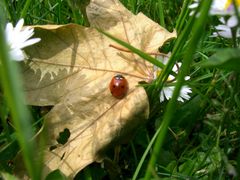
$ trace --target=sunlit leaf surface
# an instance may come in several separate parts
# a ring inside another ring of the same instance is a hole
[[[150,81],[153,77],[153,65],[152,65],[130,52],[123,51],[123,48],[93,28],[98,27],[120,39],[145,52],[149,52],[154,53],[167,40],[176,36],[176,33],[170,33],[152,21],[142,14],[133,15],[117,1],[105,0],[95,0],[90,3],[87,9],[90,23],[92,27],[88,28],[73,24],[63,25],[48,25],[35,27],[35,36],[42,39],[40,43],[26,49],[29,59],[23,63],[24,86],[27,97],[27,103],[31,105],[44,106],[53,106],[52,110],[48,113],[45,119],[48,131],[48,142],[45,155],[45,169],[46,173],[59,168],[66,176],[72,177],[80,170],[92,162],[102,160],[105,148],[116,145],[130,133],[134,132],[138,126],[145,123],[148,117],[149,111],[149,107],[147,95],[142,87],[137,86],[139,81]],[[109,84],[113,76],[119,73],[124,75],[129,84],[129,90],[127,95],[122,99],[117,99],[112,96],[109,90]],[[59,138],[66,133],[66,142],[60,143]]]

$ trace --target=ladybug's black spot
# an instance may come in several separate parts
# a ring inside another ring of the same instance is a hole
[[[116,88],[116,85],[111,86],[114,88]]]
[[[123,85],[120,87],[123,89],[126,87]]]

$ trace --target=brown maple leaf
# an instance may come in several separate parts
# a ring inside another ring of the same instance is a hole
[[[46,172],[52,171],[58,168],[68,177],[72,177],[80,170],[89,164],[95,161],[101,161],[102,157],[102,153],[106,147],[117,144],[122,139],[142,124],[146,123],[149,113],[149,106],[147,96],[143,88],[138,86],[139,81],[146,81],[153,76],[153,65],[149,63],[132,53],[121,51],[117,44],[93,28],[88,28],[73,24],[67,25],[48,25],[35,27],[35,36],[41,38],[41,42],[33,46],[26,49],[29,59],[23,66],[24,84],[28,104],[40,106],[54,106],[45,119],[48,131],[48,141],[44,161]],[[170,33],[142,14],[133,15],[117,1],[107,0],[93,0],[89,5],[87,9],[89,19],[91,26],[100,28],[118,38],[127,42],[133,46],[146,52],[157,52],[157,50],[165,41],[176,36],[176,33]],[[128,81],[129,85],[129,90],[127,95],[122,99],[117,99],[112,96],[108,88],[110,82],[113,76],[118,73],[123,74]],[[65,130],[68,130],[70,136],[65,144],[58,143],[59,134]]]

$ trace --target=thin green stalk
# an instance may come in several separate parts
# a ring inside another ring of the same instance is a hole
[[[20,17],[23,18],[25,18],[27,14],[29,7],[32,1],[31,0],[27,0],[24,5],[23,9],[22,9]]]
[[[87,16],[86,9],[86,8],[90,2],[90,0],[68,0],[68,2],[72,9],[74,15],[75,21],[75,22],[79,22],[80,19],[83,19],[78,17],[79,15],[79,9],[81,12],[82,16],[84,20],[83,22],[85,26],[90,26],[90,24]]]
[[[16,62],[10,60],[8,54],[8,50],[5,44],[5,38],[0,38],[0,72],[1,83],[6,101],[9,107],[14,126],[16,130],[17,138],[23,154],[23,158],[30,177],[35,180],[40,179],[40,169],[36,165],[36,154],[33,153],[36,147],[33,140],[31,140],[33,136],[33,132],[32,127],[30,122],[31,116],[27,108],[24,104],[24,98],[21,86],[21,80],[19,76],[19,71]],[[4,33],[2,28],[0,28],[0,37],[3,37],[4,37]]]
[[[131,10],[135,15],[136,11],[136,0],[130,0],[130,2],[128,3],[132,4],[129,6],[131,6]]]
[[[2,2],[2,7],[3,5],[6,9],[7,13],[11,20],[13,19],[13,16],[12,11],[10,11],[8,4],[8,0],[3,1],[5,2],[2,1],[0,4],[0,7]],[[4,10],[1,9],[2,12],[0,13],[4,13]],[[5,16],[4,14],[3,16]]]
[[[173,49],[172,54],[169,59],[168,62],[165,67],[162,71],[156,82],[156,85],[154,86],[158,87],[153,91],[153,95],[158,94],[155,92],[159,92],[159,91],[162,87],[162,82],[164,82],[166,81],[168,77],[170,72],[171,72],[173,67],[175,63],[175,57],[182,52],[183,49],[188,39],[188,37],[191,31],[193,22],[194,22],[194,16],[192,16],[189,21],[184,30],[180,35],[178,39],[177,39]]]
[[[237,27],[236,27],[232,29],[233,39],[233,44],[234,46],[232,47],[238,47],[238,38],[236,37],[238,28],[240,27],[240,17],[238,7],[236,0],[233,0],[234,8],[236,14],[237,20],[238,18],[238,22]]]
[[[83,16],[84,22],[84,26],[89,27],[90,25],[90,23],[87,16],[86,7],[82,7],[81,10],[81,12]]]
[[[176,24],[176,28],[177,32],[180,32],[181,31],[184,24],[184,21],[186,21],[184,17],[186,17],[187,13],[188,15],[189,7],[188,9],[189,3],[191,0],[184,0],[182,9],[180,14],[177,20]]]
[[[164,17],[164,13],[163,9],[165,9],[163,7],[162,0],[158,0],[158,4],[159,14],[159,21],[161,26],[164,27],[166,26],[165,23]]]
[[[137,159],[137,155],[133,142],[131,141],[130,143],[133,154],[134,159],[136,166],[138,161]]]
[[[160,127],[155,133],[153,137],[147,147],[144,153],[141,158],[141,160],[140,160],[136,169],[132,178],[132,180],[136,180],[143,164],[146,158],[154,143],[160,131]]]
[[[155,86],[156,87],[152,92],[151,97],[155,97],[158,93],[162,87],[164,82],[166,81],[169,75],[172,70],[173,66],[174,66],[176,57],[182,52],[185,46],[188,42],[188,38],[190,33],[191,33],[192,28],[195,18],[195,17],[198,12],[195,12],[195,14],[189,18],[188,22],[183,31],[179,36],[178,39],[177,39],[173,49],[172,54],[169,59],[168,62],[165,67],[162,71],[159,77],[157,78]]]
[[[212,0],[208,1],[203,1],[203,2],[200,15],[194,24],[192,34],[193,35],[189,43],[187,50],[183,59],[183,63],[180,70],[179,74],[177,78],[177,82],[174,90],[172,98],[169,102],[167,106],[166,113],[164,114],[163,121],[160,127],[160,131],[153,149],[153,153],[152,153],[144,179],[146,180],[150,179],[154,171],[155,173],[155,168],[154,168],[156,164],[161,151],[162,146],[170,123],[172,118],[175,113],[176,109],[176,105],[180,90],[184,81],[184,77],[186,76],[192,60],[192,57],[197,47],[198,41],[200,40],[202,32],[203,32],[206,21]]]
[[[62,5],[61,0],[57,0],[58,5],[57,6],[56,12],[57,16],[57,23],[61,24],[59,23],[62,22],[62,16],[61,9],[63,8]]]
[[[72,8],[73,13],[74,21],[76,24],[81,24],[82,22],[81,21],[82,17],[80,15],[79,10],[74,10],[76,9]]]

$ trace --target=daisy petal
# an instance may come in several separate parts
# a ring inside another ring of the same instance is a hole
[[[25,19],[20,19],[17,23],[15,27],[10,23],[7,24],[5,30],[5,34],[7,43],[10,50],[9,49],[9,54],[12,60],[21,61],[25,59],[27,57],[22,49],[26,47],[34,44],[40,41],[41,40],[40,38],[36,38],[30,39],[33,35],[34,33],[34,29],[30,27],[23,28],[24,20]]]
[[[232,16],[228,19],[227,24],[227,26],[232,28],[233,27],[237,26],[238,24],[238,20],[236,16]]]
[[[199,4],[200,3],[194,3],[190,5],[189,4],[188,8],[193,9],[197,8]]]
[[[38,38],[35,38],[28,40],[22,43],[21,46],[18,47],[21,48],[21,49],[28,46],[32,45],[40,41],[42,39]]]
[[[20,19],[16,25],[17,26],[13,29],[17,32],[20,32],[23,27],[24,21],[24,19]]]
[[[26,58],[25,57],[25,56],[22,50],[18,49],[14,49],[10,50],[9,54],[10,56],[11,61],[12,60],[21,61]]]

